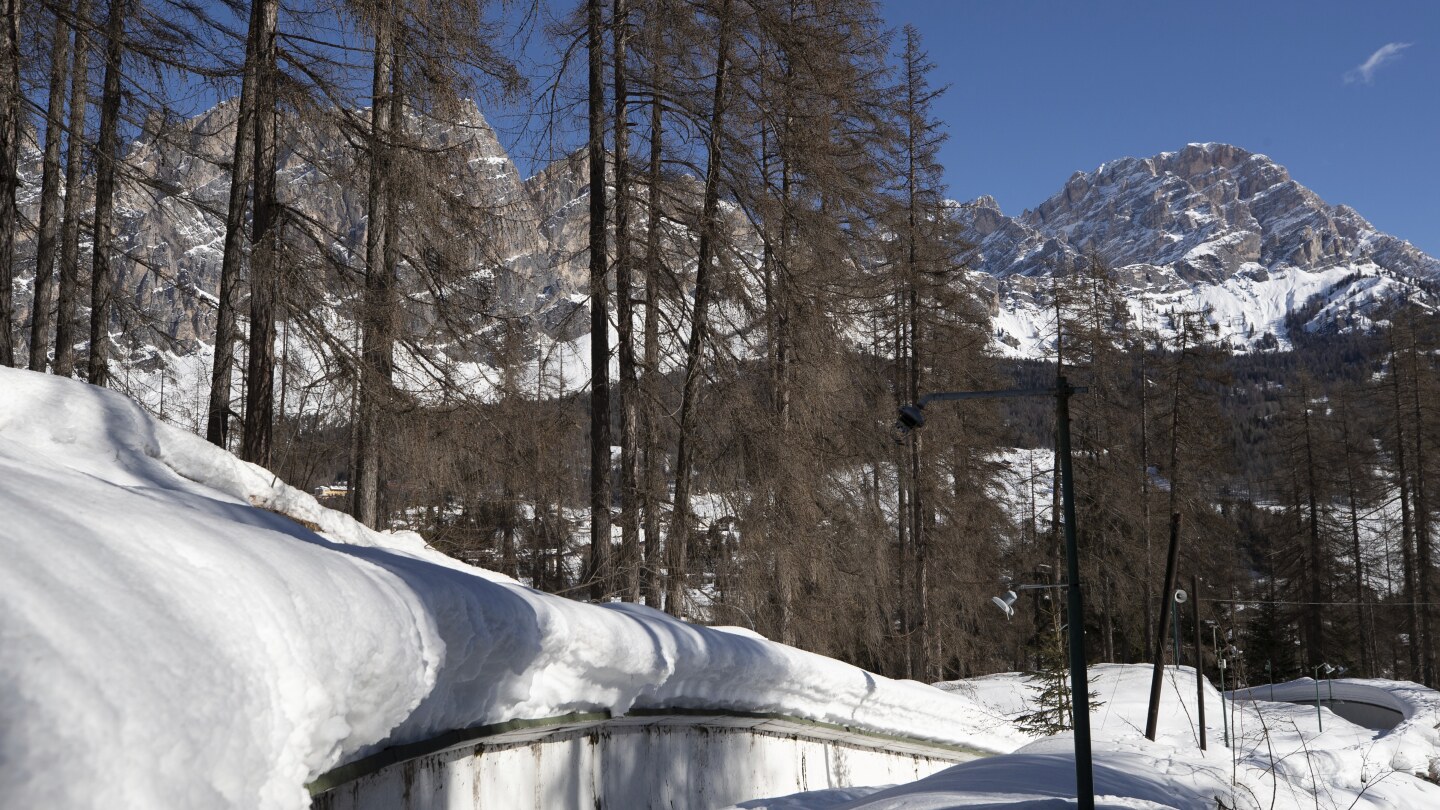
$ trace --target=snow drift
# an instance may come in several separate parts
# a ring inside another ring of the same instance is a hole
[[[1205,685],[1207,750],[1199,749],[1197,698],[1193,668],[1168,667],[1163,685],[1157,738],[1153,743],[1143,737],[1151,672],[1149,665],[1093,665],[1090,684],[1100,697],[1091,719],[1097,808],[1212,810],[1416,809],[1440,807],[1440,787],[1433,783],[1435,763],[1440,763],[1440,694],[1413,683],[1381,680],[1351,681],[1373,701],[1375,692],[1385,692],[1407,719],[1393,730],[1380,732],[1357,726],[1323,708],[1323,733],[1314,707],[1252,699],[1249,694],[1221,705],[1220,693]],[[1028,742],[1009,754],[964,763],[908,784],[818,791],[740,803],[731,810],[939,810],[987,808],[1010,810],[1054,810],[1075,805],[1073,738],[1067,733]],[[967,694],[998,715],[1011,718],[1034,710],[1037,692],[1027,676],[1009,673],[941,684],[943,688]],[[1313,691],[1314,682],[1304,679],[1293,683]]]
[[[1014,745],[1009,725],[971,699],[912,682],[895,682],[835,661],[745,634],[692,626],[637,605],[587,605],[540,593],[500,575],[468,567],[427,548],[414,533],[376,533],[193,435],[155,420],[115,393],[50,376],[0,367],[0,555],[0,801],[6,807],[170,807],[301,808],[309,804],[305,784],[319,774],[386,745],[423,740],[450,729],[572,712],[639,708],[702,708],[770,712],[991,750],[1007,750]]]

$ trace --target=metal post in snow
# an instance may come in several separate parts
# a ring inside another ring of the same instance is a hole
[[[929,402],[1038,396],[1055,396],[1057,412],[1057,454],[1061,469],[1062,499],[1067,557],[1068,585],[1069,643],[1077,789],[1077,804],[1080,810],[1094,810],[1094,789],[1089,719],[1088,688],[1083,631],[1084,620],[1079,569],[1072,477],[1068,397],[1088,390],[1083,387],[1071,387],[1064,375],[1059,375],[1054,389],[1021,389],[963,392],[939,392],[928,394],[915,403],[901,407],[896,425],[896,441],[901,442],[907,434],[923,427],[925,423],[923,409]],[[1172,571],[1174,551],[1173,534],[1179,518],[1176,514],[1172,519]]]
[[[1216,656],[1220,682],[1219,693],[1222,716],[1223,741],[1226,746],[1230,746],[1228,727],[1228,714],[1225,701],[1225,672],[1227,661],[1218,645],[1217,634],[1218,622],[1214,620],[1206,620],[1212,632],[1212,649]]]
[[[1176,602],[1176,606],[1172,615],[1173,627],[1174,663],[1177,668],[1182,665],[1181,648],[1180,621],[1180,603],[1177,597]]]
[[[1197,720],[1199,743],[1201,750],[1208,750],[1206,728],[1204,679],[1203,670],[1203,656],[1201,644],[1201,622],[1198,599],[1198,575],[1192,574],[1192,590],[1196,596],[1197,601],[1193,611],[1194,617],[1194,635],[1195,665],[1197,696]]]
[[[1228,724],[1228,712],[1225,701],[1225,680],[1226,658],[1219,658],[1220,686],[1220,700],[1222,711],[1223,740],[1226,747],[1230,747],[1230,738]]]

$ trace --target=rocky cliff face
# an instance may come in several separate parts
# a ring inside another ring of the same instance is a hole
[[[146,319],[181,352],[197,351],[213,334],[214,303],[218,288],[235,122],[233,106],[227,102],[195,118],[161,125],[152,121],[125,152],[126,175],[117,192],[117,235],[126,260],[118,263],[117,294],[123,302],[120,318]],[[507,304],[533,306],[519,291],[548,286],[543,276],[559,265],[542,223],[552,214],[541,207],[552,197],[522,180],[489,124],[472,105],[455,122],[411,122],[426,148],[448,153],[453,185],[468,203],[483,212],[484,233],[454,235],[475,242],[473,255],[512,292]],[[327,238],[334,260],[359,267],[363,260],[366,220],[363,166],[356,165],[355,151],[336,128],[292,124],[280,130],[278,191],[282,201],[309,222],[308,229]],[[25,165],[22,205],[38,207],[39,157]],[[33,245],[28,234],[22,236],[20,276],[27,280],[33,273]],[[28,284],[21,289],[17,309],[29,317]]]
[[[1387,302],[1406,294],[1426,300],[1425,284],[1440,281],[1440,263],[1403,241],[1379,232],[1353,209],[1327,204],[1267,157],[1224,144],[1200,144],[1146,158],[1123,158],[1071,177],[1059,192],[1031,211],[1008,217],[990,197],[954,206],[954,214],[971,244],[971,277],[992,289],[997,349],[1021,357],[1046,355],[1050,277],[1077,272],[1094,256],[1111,266],[1128,293],[1135,320],[1164,329],[1163,312],[1205,311],[1218,334],[1236,349],[1285,344],[1286,316],[1310,303],[1308,329],[1367,328]],[[119,263],[125,334],[146,335],[130,348],[130,363],[152,362],[159,349],[204,359],[213,327],[234,121],[233,106],[225,103],[194,119],[149,126],[126,152],[133,179],[122,184],[118,205],[119,236],[128,260]],[[453,236],[473,242],[477,273],[490,292],[490,309],[527,319],[562,342],[583,336],[588,318],[576,317],[585,295],[588,174],[583,154],[558,161],[527,180],[520,177],[492,128],[473,106],[455,122],[413,122],[423,142],[450,155],[453,189],[484,215],[482,229]],[[356,165],[356,151],[337,129],[293,126],[282,130],[279,185],[281,197],[326,234],[334,261],[360,268],[366,220],[363,165]],[[30,151],[25,160],[21,204],[34,209],[38,192],[38,154]],[[28,314],[28,269],[21,260],[20,312]],[[151,329],[133,328],[143,318]]]
[[[1129,288],[1138,321],[1144,311],[1208,310],[1211,323],[1235,349],[1285,341],[1285,316],[1314,300],[1322,306],[1305,328],[1365,328],[1378,304],[1419,290],[1427,281],[1440,281],[1440,262],[1401,240],[1378,231],[1352,208],[1329,205],[1267,157],[1225,144],[1192,144],[1177,152],[1108,162],[1092,172],[1072,175],[1062,190],[1037,207],[1012,218],[1000,212],[993,199],[983,198],[955,209],[967,239],[973,243],[972,268],[995,280],[998,320],[1027,324],[999,337],[1009,352],[1037,353],[1046,282],[1041,279],[1075,272],[1093,255],[1115,270],[1121,283]]]

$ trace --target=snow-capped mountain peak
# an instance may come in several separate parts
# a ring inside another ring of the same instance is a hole
[[[1126,157],[1071,176],[1062,189],[1033,209],[1008,218],[989,197],[956,208],[967,238],[975,245],[971,268],[998,279],[1010,279],[996,307],[1009,310],[1006,321],[1030,322],[1025,311],[1042,306],[1044,282],[1026,280],[1070,275],[1094,257],[1117,271],[1135,310],[1210,310],[1210,321],[1236,349],[1285,343],[1285,316],[1314,302],[1320,311],[1306,323],[1307,330],[1365,328],[1375,307],[1440,279],[1440,262],[1400,239],[1378,231],[1354,209],[1325,202],[1270,157],[1227,144],[1204,143],[1144,158]],[[1036,336],[1000,335],[1012,352],[1035,343]]]

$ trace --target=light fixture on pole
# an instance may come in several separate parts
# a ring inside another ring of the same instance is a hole
[[[1018,598],[1017,591],[1054,589],[1067,587],[1064,583],[1048,585],[1032,584],[1010,584],[1005,594],[1001,596],[995,596],[990,599],[1008,618],[1012,618],[1015,612],[1013,607]]]
[[[1089,695],[1083,635],[1084,617],[1074,502],[1070,431],[1069,400],[1071,395],[1085,392],[1087,388],[1070,386],[1064,375],[1058,375],[1054,388],[932,393],[899,408],[895,429],[896,442],[903,442],[910,433],[925,426],[924,407],[931,402],[1044,396],[1054,398],[1056,406],[1056,455],[1060,468],[1063,520],[1067,562],[1069,649],[1078,808],[1082,810],[1094,810],[1094,788],[1089,718]],[[1013,602],[1003,604],[1008,616],[1013,611]]]
[[[992,602],[996,604],[1002,611],[1006,615],[1007,619],[1013,618],[1015,612],[1013,606],[1018,597],[1014,590],[1007,590],[1006,595],[992,597]]]
[[[897,441],[902,439],[910,432],[924,427],[925,423],[923,408],[929,397],[922,399],[919,405],[905,405],[898,409],[898,417],[896,425],[897,435]]]

